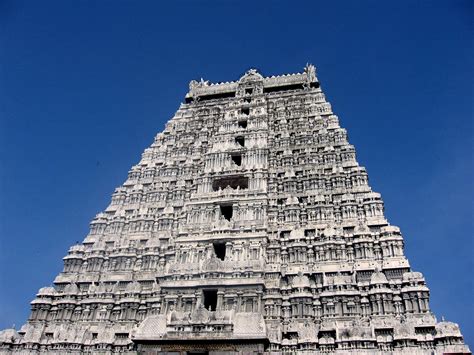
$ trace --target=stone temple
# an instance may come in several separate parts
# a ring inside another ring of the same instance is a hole
[[[21,330],[9,329],[0,332],[0,354],[7,354],[112,354],[220,354],[232,352],[248,353],[429,354],[469,352],[457,324],[435,318],[429,307],[429,290],[421,273],[412,270],[404,254],[404,243],[399,228],[386,221],[381,195],[370,188],[366,170],[356,162],[355,150],[320,87],[314,65],[307,65],[302,73],[264,77],[252,68],[237,81],[213,84],[203,80],[191,81],[187,95],[175,115],[129,172],[126,181],[113,192],[110,205],[92,220],[89,233],[81,244],[72,246],[64,259],[64,270],[54,279],[54,286],[41,288],[31,304],[31,315]]]

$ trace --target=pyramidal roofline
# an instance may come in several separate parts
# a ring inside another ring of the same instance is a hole
[[[412,270],[405,253],[402,232],[386,219],[381,194],[372,190],[365,168],[358,163],[355,150],[320,87],[314,66],[308,63],[301,73],[264,77],[256,69],[249,69],[238,81],[212,84],[204,80],[192,81],[185,101],[143,154],[141,161],[130,169],[126,181],[113,192],[109,205],[90,223],[89,232],[81,244],[72,246],[63,260],[64,267],[54,280],[54,286],[41,288],[32,302],[29,320],[19,329],[0,330],[0,355],[35,353],[60,354],[105,353],[109,354],[220,353],[393,354],[398,354],[469,353],[457,323],[436,320],[429,306],[430,292],[422,273]]]

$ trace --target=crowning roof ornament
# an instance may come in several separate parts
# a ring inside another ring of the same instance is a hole
[[[185,98],[197,98],[200,96],[224,94],[231,93],[236,91],[239,83],[250,81],[263,81],[264,88],[272,88],[280,86],[293,85],[302,85],[308,88],[311,84],[319,82],[316,76],[316,69],[314,65],[310,64],[306,64],[302,73],[285,74],[276,76],[264,77],[254,68],[249,69],[238,81],[215,83],[210,82],[201,78],[200,81],[192,80],[189,84],[189,91]]]
[[[304,68],[304,73],[306,73],[308,82],[315,82],[316,80],[316,69],[314,65],[312,64],[307,63],[305,67]]]
[[[190,81],[189,86],[189,90],[192,91],[198,88],[202,88],[208,86],[209,86],[209,81],[205,80],[202,78],[201,77],[200,81],[192,80]]]
[[[250,69],[241,77],[239,81],[240,83],[245,82],[256,81],[260,81],[264,79],[262,75],[259,73],[258,73],[257,69],[251,68],[253,69]]]

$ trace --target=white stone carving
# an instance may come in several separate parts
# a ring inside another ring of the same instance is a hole
[[[365,169],[357,164],[354,150],[319,86],[315,67],[308,63],[302,73],[265,77],[252,68],[237,81],[216,84],[203,80],[190,82],[186,100],[129,173],[125,183],[113,192],[110,205],[91,222],[89,233],[81,244],[72,246],[64,260],[64,270],[55,278],[54,286],[41,288],[31,305],[32,309],[28,323],[19,330],[9,329],[0,332],[0,354],[33,353],[128,353],[162,351],[191,351],[180,341],[206,339],[206,349],[226,351],[225,344],[217,349],[215,342],[225,340],[244,353],[256,352],[345,353],[425,354],[469,351],[456,324],[444,321],[437,322],[429,307],[429,292],[422,274],[411,270],[403,249],[403,238],[398,227],[390,225],[385,218],[381,195],[371,190]]]

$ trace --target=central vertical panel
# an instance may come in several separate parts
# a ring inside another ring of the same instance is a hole
[[[175,348],[184,340],[192,343],[185,349],[198,350],[214,350],[218,348],[230,351],[235,342],[242,344],[252,341],[254,345],[244,345],[251,351],[261,350],[266,342],[266,329],[263,318],[263,305],[267,225],[268,131],[266,102],[264,92],[263,77],[251,70],[238,81],[232,94],[217,98],[205,94],[190,105],[197,125],[208,132],[206,144],[196,175],[196,190],[184,205],[187,220],[180,222],[179,232],[174,241],[175,251],[174,260],[158,280],[164,295],[162,313],[166,320],[166,335]],[[226,338],[227,345],[216,345]],[[161,349],[170,350],[163,342]],[[195,144],[203,144],[202,139]]]

